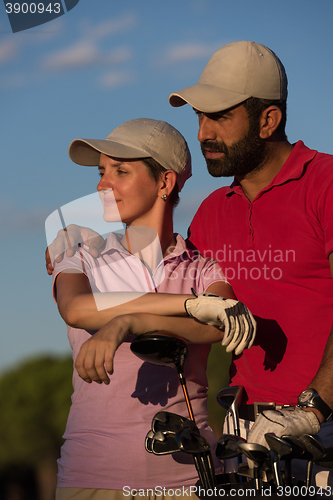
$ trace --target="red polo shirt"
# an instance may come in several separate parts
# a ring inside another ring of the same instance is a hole
[[[333,250],[333,157],[307,148],[299,141],[281,170],[269,185],[264,188],[251,203],[235,181],[230,187],[224,187],[212,193],[200,206],[189,228],[189,241],[205,256],[214,257],[219,263],[238,298],[247,305],[256,318],[258,327],[256,339],[252,348],[244,351],[242,355],[234,358],[230,369],[231,385],[244,385],[248,403],[259,401],[273,401],[277,403],[296,404],[298,395],[311,381],[318,369],[333,322],[333,282],[329,266],[328,256]]]

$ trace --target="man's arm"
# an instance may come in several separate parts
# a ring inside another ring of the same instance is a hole
[[[320,396],[330,408],[333,408],[333,326],[326,345],[320,366],[317,373],[311,382],[308,387],[315,389]],[[307,411],[314,411],[321,423],[323,423],[324,419],[323,415],[318,410],[314,409],[307,409]],[[329,260],[332,277],[333,279],[333,252],[329,256]]]
[[[315,434],[319,432],[320,426],[326,419],[318,409],[308,407],[304,408],[296,407],[297,411],[291,412],[286,409],[278,411],[271,410],[265,411],[259,416],[251,430],[248,437],[248,442],[253,442],[266,446],[265,433],[270,432],[276,433],[279,436],[291,434],[297,436],[306,433]],[[333,327],[325,347],[320,366],[315,376],[306,388],[314,388],[323,401],[331,408],[333,408]],[[329,261],[332,277],[333,279],[333,252],[329,257]]]
[[[68,257],[72,257],[78,248],[78,244],[85,244],[89,247],[89,252],[93,257],[97,258],[105,246],[105,241],[102,236],[101,236],[93,230],[89,228],[71,224],[64,229],[59,231],[55,239],[47,248],[45,252],[45,261],[47,273],[51,276],[54,270],[54,262],[58,263],[62,261],[65,252]]]

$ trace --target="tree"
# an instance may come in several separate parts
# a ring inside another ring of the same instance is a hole
[[[70,404],[72,365],[72,358],[57,359],[50,357],[42,357],[25,363],[18,368],[4,374],[0,380],[0,466],[13,462],[21,462],[34,466],[51,456],[58,456]]]

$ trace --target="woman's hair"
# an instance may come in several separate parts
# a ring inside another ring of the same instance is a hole
[[[159,162],[152,158],[143,158],[139,160],[146,165],[149,175],[157,182],[161,174],[167,170],[167,169],[162,166]],[[179,190],[177,182],[168,197],[168,200],[172,205],[174,209],[177,206],[180,200],[179,195]]]

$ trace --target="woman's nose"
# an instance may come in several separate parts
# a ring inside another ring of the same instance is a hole
[[[105,176],[105,173],[101,178],[97,186],[97,190],[100,191],[109,190],[113,190],[113,185],[112,181]]]

